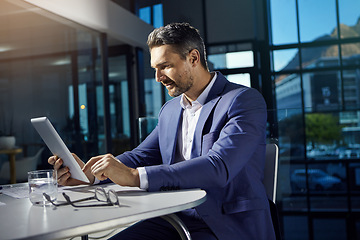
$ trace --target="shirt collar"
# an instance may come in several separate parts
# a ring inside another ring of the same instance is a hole
[[[193,105],[199,103],[201,106],[205,104],[205,100],[206,100],[211,88],[212,88],[213,85],[217,76],[217,74],[218,73],[214,72],[215,73],[213,78],[212,78],[210,82],[197,99],[191,103]],[[183,93],[180,100],[180,104],[183,109],[184,109],[191,104],[190,103]]]

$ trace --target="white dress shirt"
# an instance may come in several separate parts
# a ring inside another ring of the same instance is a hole
[[[192,146],[194,135],[195,129],[203,106],[209,93],[209,92],[213,85],[218,74],[215,72],[214,76],[208,85],[196,100],[191,102],[182,94],[180,104],[183,109],[182,121],[179,127],[179,132],[177,148],[177,154],[174,162],[179,162],[185,160],[189,160],[191,155]],[[146,190],[148,187],[148,179],[145,167],[138,167],[137,169],[139,173],[140,181],[140,188]]]

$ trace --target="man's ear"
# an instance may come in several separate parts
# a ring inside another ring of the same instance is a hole
[[[200,64],[200,54],[198,50],[196,49],[194,49],[190,51],[189,56],[189,60],[192,65],[195,66],[198,64]]]

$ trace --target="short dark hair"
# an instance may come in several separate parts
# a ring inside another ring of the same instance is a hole
[[[186,59],[187,54],[193,49],[197,49],[200,54],[200,61],[202,65],[205,69],[208,69],[206,58],[206,52],[204,42],[200,35],[199,31],[188,23],[172,23],[162,27],[155,29],[149,34],[147,42],[149,49],[160,46],[165,45],[171,45],[174,47],[174,51],[179,54],[182,59]]]

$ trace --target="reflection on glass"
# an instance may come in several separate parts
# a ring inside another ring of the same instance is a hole
[[[250,74],[248,73],[244,73],[242,74],[237,74],[227,75],[226,78],[231,82],[243,85],[249,87],[251,87],[251,81]]]
[[[307,69],[312,68],[331,67],[340,65],[339,64],[339,50],[337,45],[329,45],[331,46],[324,45],[326,46],[316,47],[301,48],[302,63],[302,67]]]
[[[340,100],[340,94],[341,96],[340,87],[340,80],[339,82],[340,74],[338,71],[327,71],[325,72],[309,72],[303,73],[304,97],[304,105],[312,111],[322,111],[339,110],[341,105]]]
[[[299,67],[299,62],[298,49],[287,49],[283,50],[279,50],[273,51],[274,65],[274,71],[289,70],[298,69]]]
[[[339,115],[336,113],[307,113],[305,116],[305,126],[307,146],[307,155],[309,159],[326,160],[333,159],[337,157],[337,147],[341,144],[343,144],[342,131],[342,127],[340,126]]]
[[[359,37],[360,35],[360,20],[359,22],[360,16],[360,11],[359,13],[360,5],[360,1],[356,0],[342,0],[337,2],[339,2],[339,15],[341,27],[341,38],[346,38]]]
[[[109,88],[111,131],[113,150],[112,152],[114,155],[122,153],[130,149],[130,112],[128,88],[126,55],[122,55],[118,56],[109,58]]]
[[[295,0],[270,0],[271,15],[271,23],[272,43],[275,45],[286,44],[297,43],[298,41],[296,14],[296,5]]]
[[[343,70],[343,85],[344,105],[345,109],[349,110],[354,109],[358,109],[360,106],[360,97],[359,99],[360,93],[360,80],[359,69],[352,69],[348,70]]]
[[[337,38],[336,23],[336,0],[320,0],[314,1],[302,0],[298,0],[299,8],[299,15],[300,37],[300,42],[309,42],[317,40],[324,40],[333,38]]]
[[[301,86],[301,82],[300,75],[296,74],[283,74],[281,75],[276,75],[275,82],[276,101],[278,110],[279,109],[301,109],[302,105]]]
[[[69,149],[83,159],[87,159],[86,154],[98,154],[98,148],[90,146],[98,134],[98,127],[92,128],[88,112],[97,117],[93,110],[97,104],[92,104],[92,99],[96,99],[95,78],[101,82],[101,68],[97,68],[96,60],[102,56],[97,44],[99,33],[79,25],[74,22],[64,19],[60,21],[54,20],[59,18],[39,8],[34,12],[34,6],[25,4],[20,5],[0,0],[0,9],[7,9],[20,14],[12,14],[2,15],[2,22],[6,22],[8,26],[2,25],[0,30],[9,29],[13,30],[2,35],[0,42],[1,59],[0,68],[0,128],[5,124],[15,130],[16,144],[23,147],[24,155],[30,156],[37,152],[39,147],[43,144],[39,136],[35,134],[29,120],[32,117],[46,116],[50,119]],[[26,26],[32,34],[25,34],[18,26]],[[48,167],[46,156],[41,161],[41,167]],[[14,39],[17,39],[15,49]],[[50,154],[49,150],[44,154]]]
[[[360,64],[360,43],[358,42],[356,43],[354,43],[342,44],[341,47],[342,61],[343,65],[359,66]]]
[[[302,113],[301,109],[288,109],[290,111],[278,109],[278,123],[279,139],[280,155],[281,159],[286,160],[305,160],[304,135],[305,134]]]

